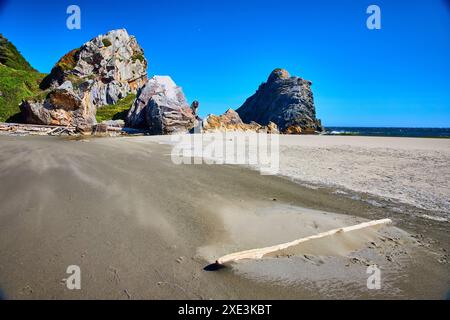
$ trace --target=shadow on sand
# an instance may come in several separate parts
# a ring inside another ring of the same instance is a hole
[[[211,264],[203,268],[205,269],[202,270],[212,272],[221,270],[226,268],[226,266],[218,264],[219,263],[215,263]]]

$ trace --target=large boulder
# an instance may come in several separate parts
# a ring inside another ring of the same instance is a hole
[[[311,82],[298,77],[291,77],[287,71],[282,69],[277,69],[272,72],[267,81],[261,85],[255,94],[246,100],[246,101],[237,111],[243,121],[248,123],[254,121],[263,125],[267,125],[271,122],[275,123],[282,133],[307,133],[319,131],[324,131],[321,122],[316,117],[316,111],[314,103],[313,94],[311,90]]]
[[[97,108],[107,105],[115,104],[120,100],[132,93],[137,93],[138,89],[147,82],[147,64],[143,50],[139,45],[134,37],[129,35],[125,29],[109,31],[107,34],[98,36],[77,49],[73,50],[60,59],[48,76],[42,80],[40,87],[45,94],[40,98],[36,98],[32,100],[23,102],[21,107],[26,121],[39,124],[67,125],[67,119],[70,125],[78,126],[80,124],[95,123],[95,116]],[[65,106],[54,104],[51,98],[55,92],[65,92],[65,96],[74,96],[81,102],[75,114],[68,114]]]
[[[68,126],[83,127],[89,127],[96,123],[95,114],[95,109],[90,105],[85,103],[79,96],[69,89],[61,87],[50,92],[44,101],[32,101],[34,100],[24,101],[20,106],[21,112],[26,123],[35,124]]]
[[[176,85],[174,81],[168,76],[153,76],[140,91],[128,114],[126,123],[128,127],[147,130],[152,134],[159,135],[163,135],[181,133],[187,133],[195,127],[197,122],[195,114],[188,104],[182,89]]]

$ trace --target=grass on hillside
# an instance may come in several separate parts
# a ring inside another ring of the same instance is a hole
[[[103,121],[114,120],[125,120],[129,110],[131,107],[136,97],[136,94],[130,94],[123,99],[118,101],[117,104],[113,105],[104,106],[97,109],[96,119],[99,123]]]
[[[0,33],[0,63],[6,66],[17,70],[32,71],[36,71],[26,60],[20,53],[15,46],[4,37]]]
[[[19,106],[22,100],[23,99],[28,98],[40,93],[39,84],[45,75],[34,71],[18,70],[5,66],[0,63],[0,122],[20,122],[20,111]]]

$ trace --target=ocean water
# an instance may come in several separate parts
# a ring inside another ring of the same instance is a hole
[[[450,128],[394,128],[372,127],[326,127],[325,132],[326,135],[344,135],[367,136],[397,137],[411,137],[434,138],[450,138]]]

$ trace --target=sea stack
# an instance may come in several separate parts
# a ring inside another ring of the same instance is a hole
[[[288,71],[281,69],[275,69],[270,75],[267,81],[261,85],[255,94],[246,100],[246,102],[236,111],[245,123],[256,122],[262,125],[267,125],[271,122],[275,123],[278,127],[281,133],[292,134],[309,134],[323,131],[321,121],[316,118],[316,112],[313,95],[311,88],[312,83],[299,77],[291,76]]]

